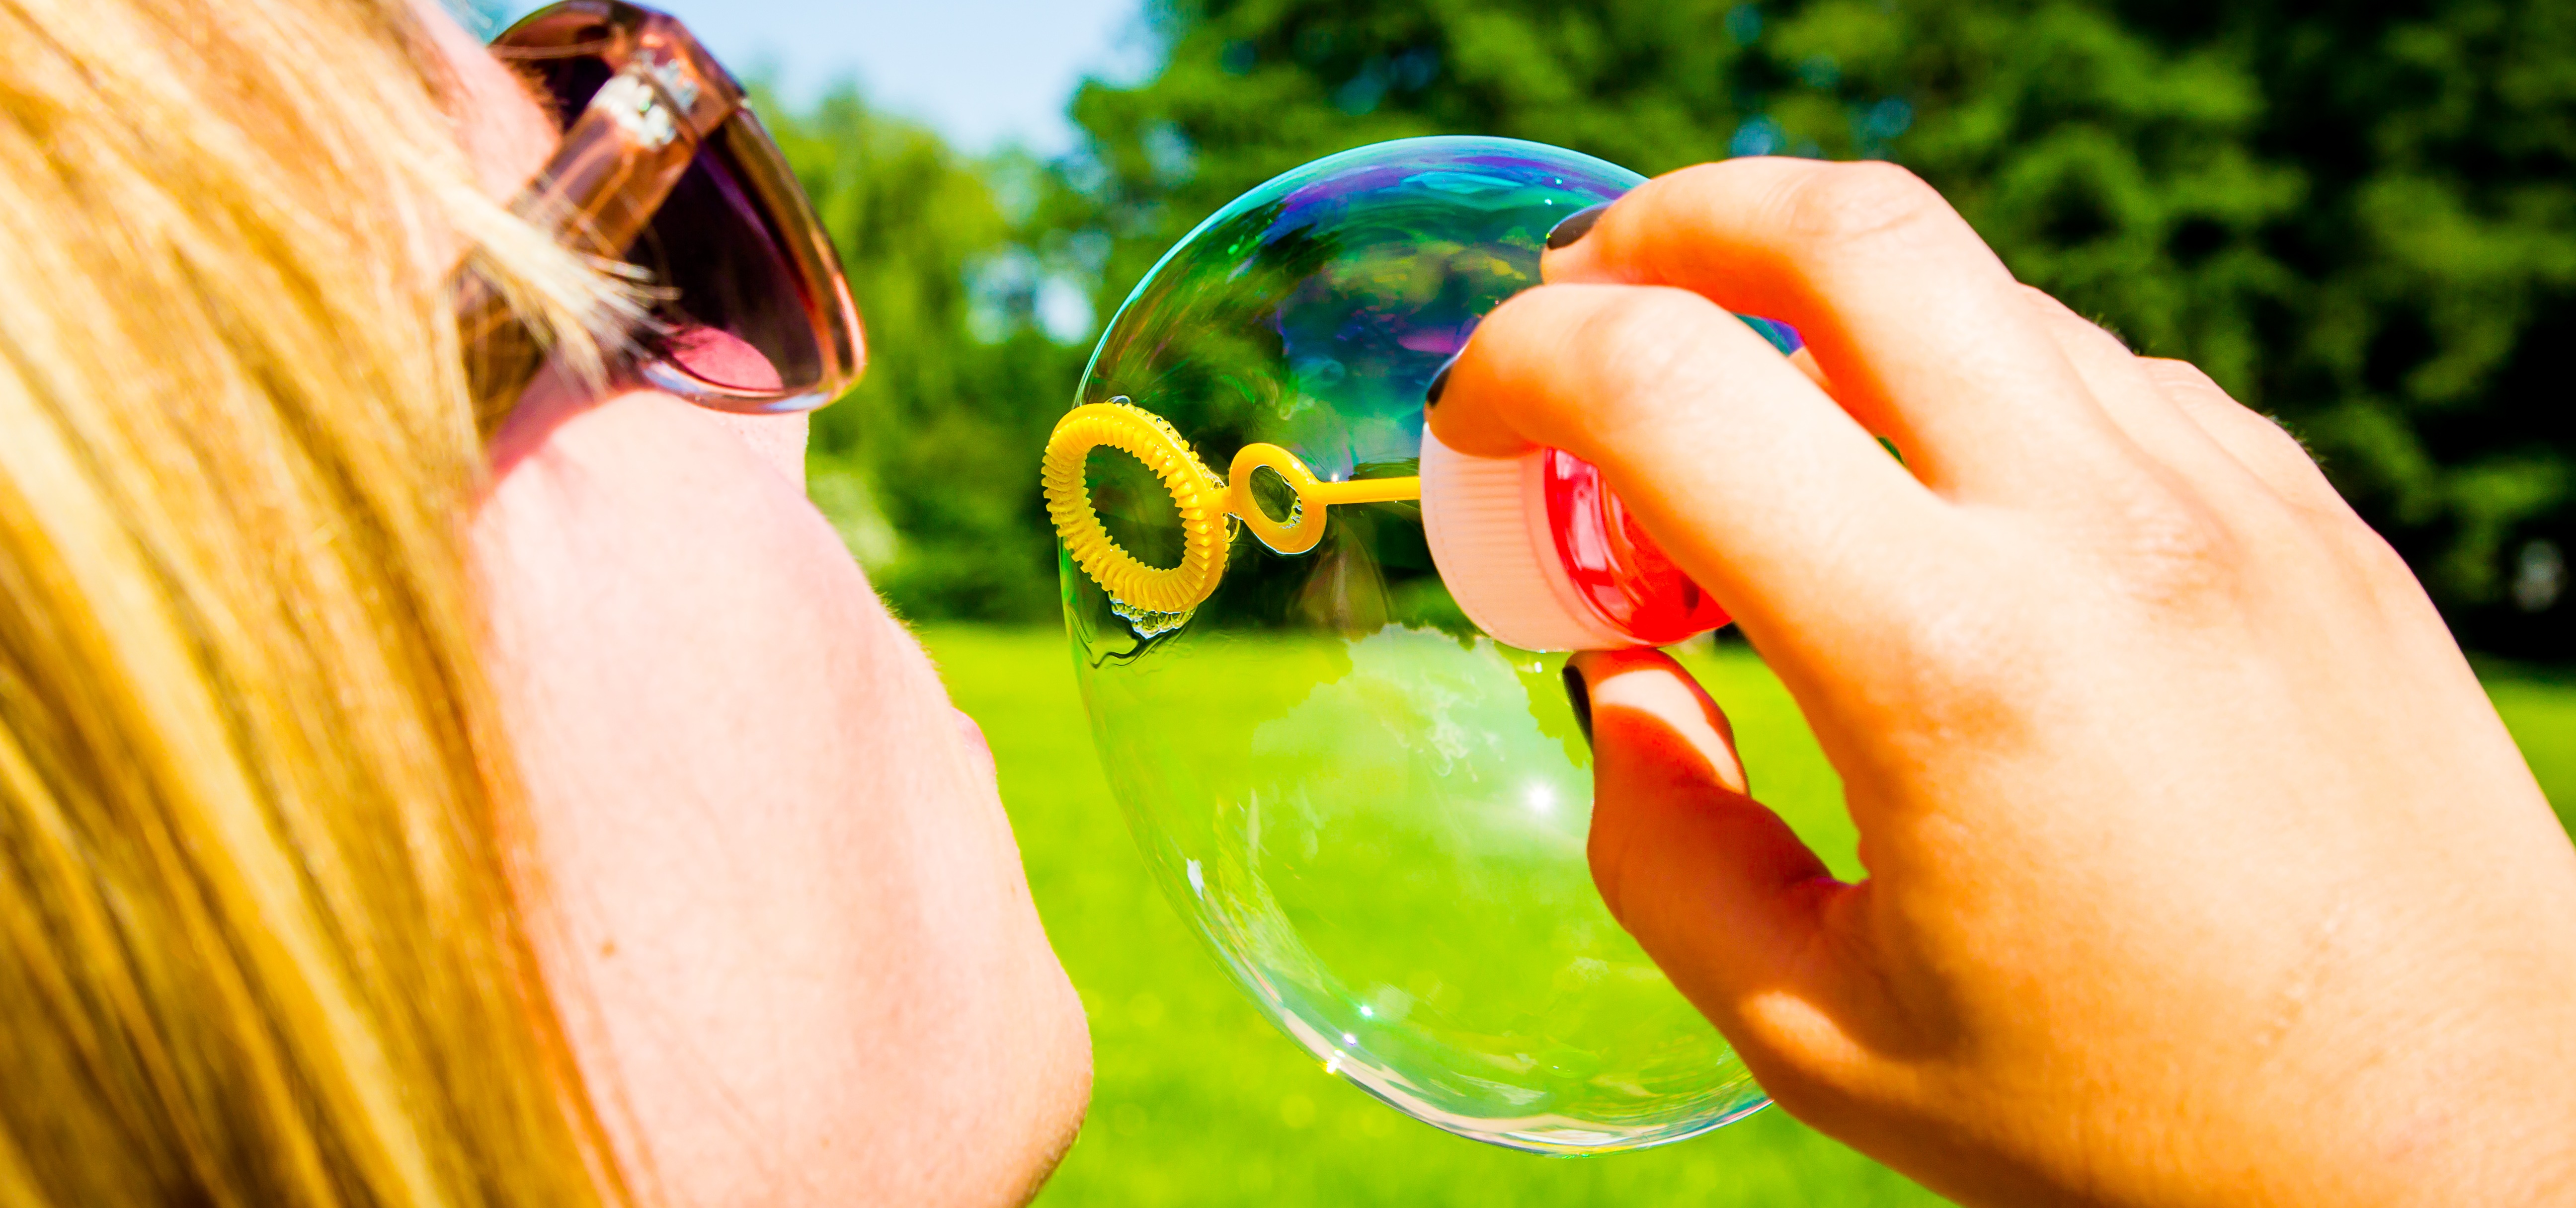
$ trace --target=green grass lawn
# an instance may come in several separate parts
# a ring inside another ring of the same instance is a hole
[[[1328,1074],[1255,1014],[1153,886],[1095,759],[1061,635],[1052,631],[934,628],[923,633],[958,705],[978,720],[990,740],[1034,895],[1051,937],[1089,1011],[1097,1074],[1090,1122],[1039,1204],[1047,1206],[1260,1205],[1822,1205],[1939,1204],[1939,1199],[1773,1109],[1699,1139],[1638,1153],[1586,1159],[1540,1158],[1468,1142],[1406,1119]],[[1852,832],[1839,807],[1839,786],[1779,684],[1747,653],[1734,649],[1689,660],[1729,712],[1760,791],[1845,876],[1854,872]],[[2496,700],[2564,819],[2576,818],[2576,689],[2511,680],[2491,685]]]
[[[2576,832],[2576,683],[2489,679],[2490,695],[2553,805],[2563,825]]]

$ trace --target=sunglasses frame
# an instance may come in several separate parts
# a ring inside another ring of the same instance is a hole
[[[584,57],[602,61],[612,75],[578,114],[567,113],[564,139],[544,169],[512,203],[513,212],[556,234],[569,248],[605,258],[623,259],[700,153],[721,149],[719,164],[747,196],[786,265],[817,350],[817,379],[763,391],[711,382],[662,357],[643,358],[634,370],[649,385],[713,409],[755,413],[804,411],[831,401],[857,380],[864,363],[864,336],[838,255],[785,158],[749,106],[743,88],[674,17],[624,0],[561,0],[521,19],[493,40],[489,50],[503,62],[537,64]],[[542,364],[542,354],[488,282],[470,274],[460,292],[459,315],[478,412],[505,411]]]

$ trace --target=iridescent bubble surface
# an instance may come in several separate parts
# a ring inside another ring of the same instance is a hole
[[[1592,760],[1560,684],[1562,659],[1498,646],[1451,602],[1431,563],[1416,502],[1332,505],[1320,544],[1282,555],[1232,521],[1214,594],[1182,613],[1151,614],[1113,600],[1070,556],[1060,559],[1072,652],[1104,765],[1155,876],[1256,1006],[1322,1064],[1400,1110],[1460,1135],[1538,1152],[1603,1152],[1680,1140],[1745,1114],[1766,1101],[1733,1052],[1605,911],[1585,865]],[[1543,238],[1562,216],[1624,192],[1641,178],[1607,162],[1536,144],[1482,137],[1381,143],[1284,174],[1225,207],[1167,253],[1109,325],[1075,405],[1124,399],[1166,421],[1216,475],[1254,443],[1280,445],[1326,482],[1414,475],[1427,380],[1499,301],[1537,282]],[[1187,540],[1170,489],[1132,456],[1104,446],[1081,463],[1091,505],[1118,547],[1150,567],[1178,566]],[[1293,518],[1285,482],[1257,469],[1252,494],[1283,524]]]

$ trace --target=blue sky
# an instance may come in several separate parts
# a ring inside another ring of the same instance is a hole
[[[1152,59],[1136,0],[643,0],[684,20],[739,75],[767,64],[792,98],[807,96],[841,75],[855,75],[872,103],[925,119],[953,140],[979,151],[1011,138],[1048,153],[1068,147],[1073,134],[1061,111],[1075,84],[1087,73],[1132,80]],[[527,0],[504,1],[512,17],[539,6]]]

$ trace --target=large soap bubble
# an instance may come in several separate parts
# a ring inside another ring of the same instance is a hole
[[[1558,220],[1640,183],[1635,173],[1562,149],[1492,138],[1423,138],[1337,154],[1274,179],[1216,213],[1164,256],[1112,320],[1050,449],[1047,472],[1073,656],[1103,762],[1156,878],[1262,1012],[1327,1068],[1414,1117],[1476,1140],[1549,1153],[1603,1152],[1669,1142],[1714,1128],[1766,1102],[1734,1053],[1605,911],[1585,865],[1592,759],[1560,684],[1563,657],[1502,647],[1468,621],[1434,571],[1414,490],[1426,382],[1497,302],[1537,282],[1542,241]]]

